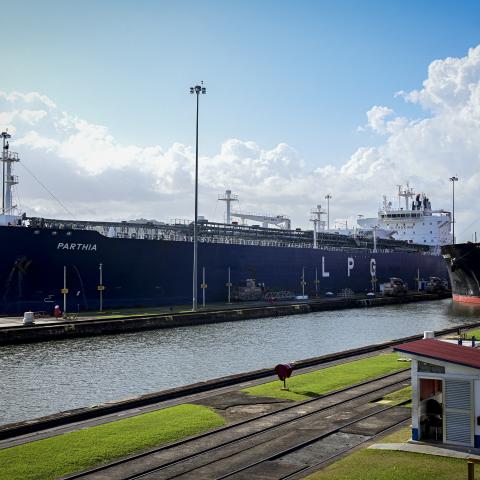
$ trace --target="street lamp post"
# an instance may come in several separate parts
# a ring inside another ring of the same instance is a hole
[[[196,95],[196,146],[195,169],[195,202],[194,225],[194,230],[193,241],[194,245],[193,266],[193,273],[192,310],[197,311],[197,274],[198,252],[197,232],[198,214],[198,129],[199,107],[199,96],[206,93],[206,89],[203,85],[203,80],[201,84],[190,88],[190,93]]]
[[[333,197],[329,194],[328,193],[325,197],[325,198],[327,201],[327,230],[331,229],[330,228],[330,210],[329,205],[330,199]]]
[[[448,179],[452,182],[452,230],[453,244],[457,243],[456,242],[455,237],[455,182],[459,180],[457,176],[453,176]]]

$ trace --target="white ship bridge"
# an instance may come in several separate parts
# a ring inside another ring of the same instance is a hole
[[[405,188],[401,185],[398,186],[398,207],[394,208],[391,201],[387,201],[386,195],[383,199],[383,204],[378,213],[378,218],[364,218],[357,221],[361,228],[368,229],[379,229],[397,240],[402,240],[414,244],[433,246],[439,246],[452,243],[451,226],[451,213],[444,210],[433,210],[429,198],[423,193],[416,193],[408,184]]]

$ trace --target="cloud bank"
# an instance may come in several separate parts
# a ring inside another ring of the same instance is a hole
[[[399,117],[391,106],[375,105],[366,114],[366,124],[358,129],[377,138],[374,147],[367,142],[340,165],[313,165],[300,156],[293,146],[281,142],[274,149],[267,149],[253,141],[226,139],[213,157],[200,157],[200,214],[222,222],[224,205],[216,205],[217,194],[229,188],[240,196],[242,210],[289,214],[296,226],[309,227],[308,213],[315,204],[325,203],[324,195],[332,194],[332,217],[354,219],[358,213],[375,215],[382,194],[393,194],[397,185],[408,181],[419,191],[425,191],[431,198],[434,208],[451,208],[451,192],[448,178],[456,173],[460,177],[456,198],[459,239],[469,240],[474,229],[480,230],[480,213],[476,207],[480,184],[480,46],[469,50],[465,57],[436,60],[428,66],[428,75],[420,89],[407,92],[402,91],[394,94],[420,107],[421,115],[416,118]],[[123,144],[111,134],[106,126],[98,125],[61,110],[53,100],[37,92],[0,92],[0,127],[14,133],[12,150],[19,151],[25,164],[78,218],[103,219],[155,218],[161,220],[192,217],[194,160],[194,149],[183,144],[142,146]],[[21,177],[19,201],[28,214],[63,218],[68,216],[58,203],[45,193],[24,169],[18,165],[17,172]]]

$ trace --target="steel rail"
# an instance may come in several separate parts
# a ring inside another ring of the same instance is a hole
[[[232,424],[168,445],[135,455],[98,467],[66,477],[65,480],[73,480],[106,470],[112,467],[123,465],[131,461],[146,457],[153,454],[172,449],[185,444],[239,427],[244,425],[251,424],[259,420],[274,416],[290,410],[301,408],[305,406],[345,392],[403,374],[410,369],[407,368],[346,387],[328,393],[324,395],[287,406],[275,411],[266,413]],[[133,480],[165,469],[199,457],[207,453],[215,451],[230,445],[276,430],[296,421],[301,420],[360,398],[404,382],[409,378],[407,377],[367,391],[351,398],[341,400],[313,411],[262,429],[262,430],[235,437],[235,439],[225,441],[214,446],[183,457],[165,463],[159,466],[128,476],[122,477],[122,480]]]
[[[326,466],[336,459],[344,456],[348,452],[358,448],[360,446],[373,441],[384,436],[387,432],[393,431],[402,425],[407,425],[411,423],[411,419],[399,421],[383,430],[355,445],[356,446],[347,447],[318,462],[304,467],[294,472],[288,474],[278,479],[279,480],[288,480],[303,479],[305,475],[317,472],[322,466]],[[406,402],[402,402],[394,406],[401,405]]]
[[[295,445],[287,448],[281,451],[236,470],[211,480],[222,480],[254,467],[268,461],[276,460],[330,436],[341,431],[344,428],[351,426],[364,420],[388,411],[410,402],[410,400],[406,400],[393,405],[392,405],[368,414],[356,419],[348,421],[325,432],[313,438]],[[287,478],[293,474],[289,474],[288,476],[280,477],[280,480]],[[399,422],[396,422],[397,424],[404,423],[405,419]],[[343,453],[347,451],[352,448],[344,449]],[[294,472],[296,476],[301,470]]]

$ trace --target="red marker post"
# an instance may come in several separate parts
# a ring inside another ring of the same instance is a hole
[[[288,390],[287,386],[286,385],[286,379],[290,377],[292,373],[294,367],[290,364],[279,364],[274,368],[275,372],[279,378],[280,380],[284,382],[284,390]]]

